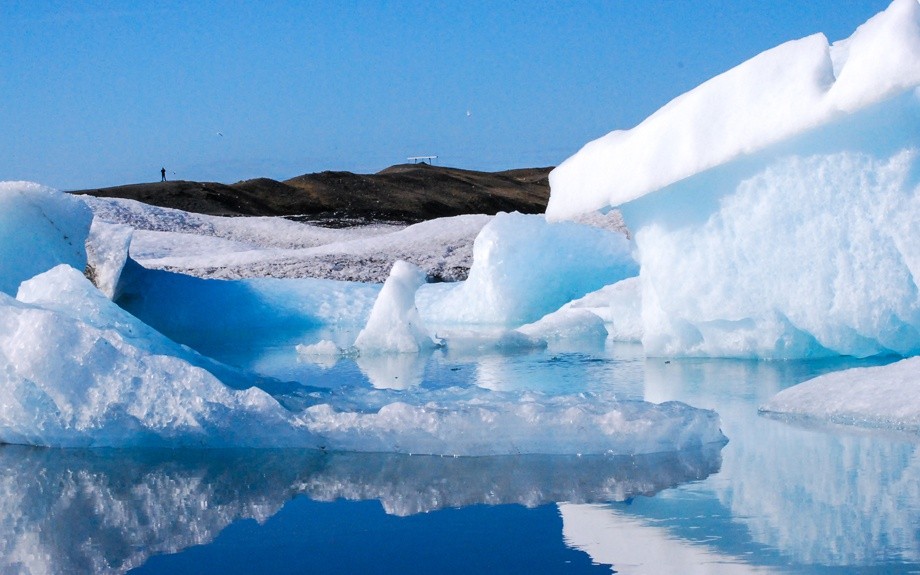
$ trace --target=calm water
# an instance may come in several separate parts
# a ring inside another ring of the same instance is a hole
[[[767,362],[712,360],[645,360],[636,346],[505,354],[444,354],[383,364],[346,362],[323,365],[302,362],[284,346],[248,357],[228,350],[226,358],[270,374],[330,387],[383,385],[405,388],[477,385],[492,389],[611,390],[624,399],[677,400],[719,412],[728,444],[697,451],[633,457],[521,456],[465,458],[279,450],[172,451],[168,450],[54,450],[0,446],[0,573],[367,573],[581,573],[920,572],[920,440],[914,435],[837,427],[805,426],[759,416],[756,408],[779,390],[821,373],[859,364],[855,361]]]

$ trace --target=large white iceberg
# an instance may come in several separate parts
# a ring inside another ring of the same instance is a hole
[[[635,237],[642,305],[642,340],[647,354],[790,358],[838,354],[860,356],[893,353],[907,356],[920,353],[920,93],[920,4],[915,0],[896,0],[888,9],[866,22],[848,39],[829,45],[822,34],[783,44],[675,99],[631,131],[616,131],[588,145],[550,174],[552,194],[546,215],[553,220],[618,204]]]

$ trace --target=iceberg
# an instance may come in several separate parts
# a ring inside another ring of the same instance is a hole
[[[421,351],[433,349],[436,345],[424,325],[415,304],[415,295],[418,288],[425,284],[425,274],[419,267],[399,259],[394,265],[388,278],[384,284],[371,311],[367,324],[357,337],[355,347],[363,354],[386,353],[417,353]]]
[[[0,442],[53,446],[217,446],[238,445],[263,446],[291,440],[294,430],[280,404],[267,393],[257,388],[236,391],[226,386],[211,373],[174,355],[157,354],[169,345],[148,336],[138,322],[119,322],[115,305],[97,291],[99,297],[82,300],[68,313],[19,301],[0,293],[0,378]],[[95,289],[80,273],[64,265],[26,283],[23,299],[39,296],[44,289],[71,294]],[[95,325],[77,319],[78,315],[93,316]]]
[[[641,300],[641,331],[643,347],[650,356],[698,356],[764,358],[796,358],[841,355],[862,357],[890,354],[908,356],[920,353],[920,115],[920,4],[915,0],[895,0],[888,9],[861,25],[850,38],[831,44],[820,34],[778,46],[678,97],[630,131],[617,131],[589,144],[550,174],[552,193],[546,216],[553,221],[617,205],[634,236]],[[611,314],[628,313],[629,301],[613,301]]]
[[[638,268],[632,256],[630,243],[624,234],[597,227],[571,222],[548,222],[543,215],[527,215],[516,213],[499,213],[487,224],[475,239],[473,250],[473,262],[467,281],[452,285],[425,285],[417,293],[417,303],[422,317],[430,326],[481,325],[515,327],[535,321],[566,303],[622,279],[636,275]]]
[[[259,388],[231,389],[209,371],[189,362],[201,356],[170,341],[117,307],[75,269],[63,264],[21,285],[18,301],[0,293],[0,361],[6,366],[0,377],[0,442],[65,447],[167,446],[172,447],[306,447],[339,450],[468,455],[492,455],[518,453],[654,453],[700,447],[724,441],[717,414],[678,403],[655,405],[637,401],[610,401],[573,395],[553,397],[538,393],[507,394],[470,390],[458,396],[455,390],[378,393],[344,389],[335,395],[303,387],[308,401],[298,409],[285,409],[276,397]],[[205,357],[197,361],[226,377],[231,368],[215,369]]]
[[[0,253],[0,265],[17,280],[16,295],[0,294],[0,442],[62,447],[302,447],[332,451],[361,451],[451,455],[566,454],[630,454],[671,452],[724,443],[717,413],[674,402],[657,405],[577,393],[554,394],[528,389],[499,392],[466,383],[448,387],[420,385],[431,343],[413,304],[425,274],[411,264],[396,264],[387,286],[313,279],[209,280],[143,268],[126,253],[133,235],[130,229],[100,222],[92,226],[84,203],[44,187],[5,184],[3,199],[11,206],[5,223],[35,220],[29,236],[45,258],[31,258],[28,251]],[[295,341],[301,341],[300,354],[306,358],[341,354],[341,345],[326,338],[312,345],[302,339],[304,331],[329,329],[338,334],[365,325],[357,368],[368,374],[372,387],[344,383],[322,389],[303,383],[276,380],[220,363],[203,351],[221,352],[236,342],[265,349],[283,340],[296,360]],[[628,246],[621,235],[574,224],[576,246],[588,239],[611,243],[620,263]],[[609,272],[591,273],[592,264],[576,263],[549,271],[582,270],[577,291],[610,278]],[[522,224],[551,229],[556,240],[570,224],[549,226],[540,218]],[[522,333],[504,330],[514,342],[538,343]],[[401,349],[404,335],[413,353],[389,353]],[[103,292],[84,275],[83,268],[104,288]],[[3,229],[14,240],[18,230],[8,226]],[[511,231],[516,230],[516,216],[509,217]],[[595,266],[609,271],[609,262]]]
[[[920,430],[920,357],[911,357],[888,365],[849,369],[820,376],[782,391],[760,408],[760,412],[768,415],[869,427],[881,427],[916,432]]]
[[[92,213],[82,201],[47,187],[28,182],[0,182],[0,292],[14,296],[21,282],[60,264],[65,263],[79,270],[83,270],[87,264],[85,245],[93,217]]]

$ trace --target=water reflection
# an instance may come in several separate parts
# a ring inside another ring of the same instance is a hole
[[[383,389],[406,390],[421,384],[430,353],[415,353],[381,354],[377,355],[369,354],[359,355],[355,360],[359,368],[374,388]]]
[[[706,543],[676,537],[666,528],[644,518],[639,518],[608,506],[587,504],[560,504],[559,508],[563,521],[563,534],[566,544],[587,553],[595,563],[614,566],[616,573],[627,575],[657,575],[665,573],[734,575],[771,572],[768,567],[751,565],[745,562],[746,557],[729,555]]]
[[[914,435],[835,427],[805,427],[757,415],[757,407],[779,390],[825,372],[867,362],[843,360],[802,362],[682,361],[649,361],[646,367],[646,398],[651,401],[674,399],[717,410],[730,442],[723,452],[723,464],[719,477],[682,491],[693,496],[711,498],[713,507],[721,507],[749,536],[752,544],[779,554],[778,562],[819,566],[859,566],[920,562],[920,440]],[[645,510],[627,510],[631,513],[657,513],[671,516],[672,533],[689,538],[691,521],[673,520],[680,515],[672,497],[661,498]],[[715,543],[731,554],[740,551],[727,538]]]
[[[719,445],[699,451],[628,457],[539,456],[458,458],[424,457],[389,454],[326,453],[302,450],[221,450],[199,451],[146,450],[65,450],[0,445],[0,571],[7,573],[120,573],[144,563],[148,557],[210,542],[229,524],[248,517],[263,523],[298,493],[317,500],[378,500],[389,514],[400,515],[478,504],[517,504],[535,506],[554,501],[591,502],[621,501],[710,476],[720,468]]]

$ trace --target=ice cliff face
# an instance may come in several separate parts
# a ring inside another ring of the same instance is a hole
[[[820,34],[776,47],[678,97],[632,130],[614,132],[589,144],[550,175],[552,194],[546,216],[557,219],[618,205],[634,235],[640,273],[643,344],[648,354],[791,358],[838,354],[861,356],[889,353],[913,355],[920,351],[920,113],[920,4],[916,0],[899,0],[860,27],[850,38],[830,45]]]

